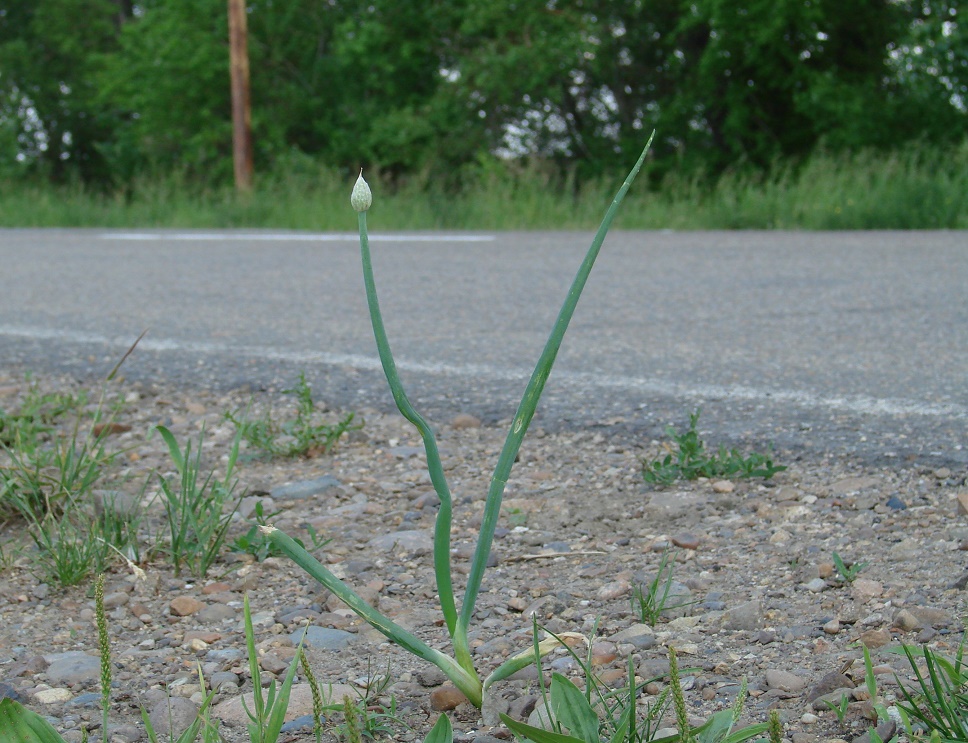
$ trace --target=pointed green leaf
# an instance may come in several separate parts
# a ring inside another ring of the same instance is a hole
[[[536,743],[587,743],[579,738],[550,731],[537,727],[532,726],[513,719],[502,713],[500,717],[503,723],[514,733]]]
[[[453,735],[452,726],[449,719],[446,714],[441,714],[433,727],[425,739],[423,743],[452,743],[453,739]]]
[[[552,675],[551,694],[551,704],[556,720],[569,730],[571,734],[588,743],[599,743],[599,720],[584,694],[576,685],[558,672]]]
[[[65,743],[63,739],[46,719],[34,712],[25,708],[17,702],[8,697],[0,700],[0,743]]]

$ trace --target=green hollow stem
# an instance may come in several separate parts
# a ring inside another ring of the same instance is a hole
[[[470,619],[473,615],[491,547],[506,484],[521,445],[535,412],[539,400],[580,297],[607,233],[627,192],[642,166],[655,136],[653,131],[640,156],[611,203],[571,286],[542,353],[526,388],[494,471],[486,499],[483,517],[454,638],[466,637]]]
[[[480,707],[482,703],[482,685],[475,671],[464,668],[456,660],[433,648],[370,606],[346,584],[311,555],[308,551],[279,529],[267,526],[262,529],[268,540],[312,577],[334,594],[359,616],[394,643],[416,656],[437,666],[475,706]]]
[[[455,638],[457,614],[452,581],[450,552],[452,513],[452,497],[444,474],[434,433],[427,421],[414,409],[405,392],[399,378],[384,325],[377,295],[368,241],[368,235],[365,210],[358,213],[361,252],[364,281],[369,312],[380,359],[395,402],[402,415],[416,427],[422,438],[426,452],[428,469],[432,484],[440,500],[440,505],[435,523],[434,546],[434,566],[439,599],[446,626],[451,637]],[[466,638],[461,642],[455,642],[455,655],[462,666],[473,673],[473,665],[469,652],[465,652]]]

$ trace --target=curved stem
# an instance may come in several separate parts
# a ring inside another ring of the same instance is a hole
[[[441,608],[449,634],[453,639],[457,623],[457,614],[451,574],[450,547],[452,516],[452,499],[443,470],[435,437],[430,425],[412,406],[399,379],[386,333],[378,300],[370,255],[365,211],[358,213],[362,264],[368,306],[380,359],[395,402],[402,415],[416,427],[422,438],[426,452],[428,469],[432,484],[440,500],[440,505],[435,523],[434,546],[435,575]]]

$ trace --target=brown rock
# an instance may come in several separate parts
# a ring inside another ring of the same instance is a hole
[[[838,481],[831,486],[831,492],[835,495],[844,495],[861,491],[877,487],[881,482],[878,478],[872,477],[850,477]]]
[[[232,590],[229,584],[222,582],[214,582],[216,583],[211,583],[202,587],[201,591],[203,595],[210,595],[220,593],[228,592]]]
[[[672,544],[683,549],[692,550],[696,550],[700,543],[699,537],[690,533],[683,533],[674,536],[671,538]]]
[[[600,600],[613,600],[628,594],[631,589],[631,584],[626,580],[619,580],[604,584],[598,590],[597,595]]]
[[[439,687],[433,690],[430,695],[430,701],[432,709],[436,711],[447,711],[455,709],[459,705],[468,701],[467,697],[461,692],[451,685],[447,684]]]
[[[731,481],[725,480],[714,481],[712,485],[713,490],[718,493],[732,493],[735,489],[735,485]]]
[[[286,671],[289,664],[273,653],[265,653],[259,660],[260,667],[266,671],[277,675]]]
[[[172,615],[182,617],[191,615],[205,608],[206,604],[190,597],[184,596],[173,599],[170,603],[169,610]]]
[[[921,624],[915,615],[906,609],[902,609],[898,611],[893,620],[893,626],[905,632],[910,632],[920,628]]]
[[[858,578],[851,584],[851,592],[854,599],[863,602],[879,597],[883,594],[883,586],[880,582],[868,579]]]
[[[892,636],[889,630],[881,629],[864,631],[860,636],[861,641],[868,649],[873,649],[885,646],[891,641]]]
[[[93,435],[97,438],[103,436],[113,435],[128,432],[132,430],[131,426],[127,424],[123,424],[114,422],[102,423],[95,424],[92,428]]]
[[[818,565],[818,577],[824,579],[830,578],[834,575],[835,567],[832,563],[826,562]]]
[[[480,420],[475,416],[464,413],[459,413],[451,420],[451,426],[456,429],[461,429],[480,428],[482,424]]]
[[[958,505],[957,509],[958,515],[964,516],[968,514],[968,491],[964,491],[957,494],[957,501]]]
[[[200,640],[208,644],[218,641],[222,636],[221,634],[216,632],[196,631],[189,631],[184,634],[183,643],[188,643],[195,639]]]
[[[946,611],[932,607],[922,606],[913,606],[909,608],[910,613],[919,621],[922,627],[929,626],[933,628],[945,627],[955,624],[955,619]]]

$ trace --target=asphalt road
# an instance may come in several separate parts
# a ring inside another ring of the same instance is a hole
[[[868,462],[921,463],[963,472],[968,464],[968,232],[797,233],[793,232],[613,233],[607,239],[549,382],[535,425],[661,438],[666,424],[684,425],[693,409],[703,407],[700,428],[708,442],[762,448],[771,442],[788,456],[815,459],[845,456]],[[197,387],[279,389],[304,371],[330,406],[393,406],[379,367],[366,311],[356,236],[255,232],[128,232],[89,230],[0,230],[0,369],[68,372],[88,380],[104,375],[144,328],[149,332],[124,368],[127,378]],[[370,242],[388,331],[405,384],[416,405],[438,421],[464,410],[490,421],[509,420],[592,233],[374,234]]]

